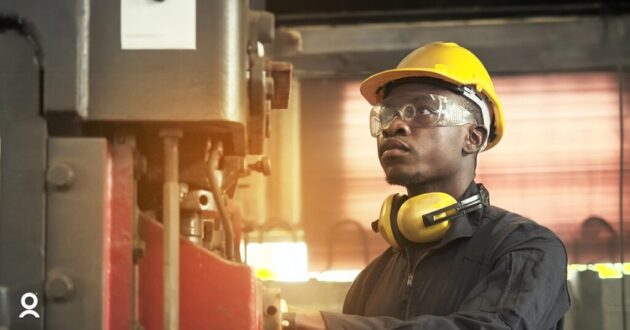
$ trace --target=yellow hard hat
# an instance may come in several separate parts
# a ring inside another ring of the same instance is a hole
[[[472,86],[478,93],[482,93],[490,102],[489,108],[492,110],[494,118],[490,136],[485,150],[489,150],[499,142],[502,137],[504,129],[504,120],[501,104],[496,94],[490,77],[482,62],[471,52],[455,43],[449,42],[434,42],[421,47],[408,54],[398,65],[395,69],[386,70],[373,75],[363,81],[359,90],[369,103],[373,105],[382,101],[383,95],[383,87],[389,82],[403,78],[414,77],[427,77],[436,78],[460,86]]]

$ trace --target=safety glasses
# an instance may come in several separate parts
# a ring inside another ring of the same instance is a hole
[[[440,126],[457,126],[467,124],[478,124],[473,114],[465,108],[446,97],[441,95],[431,94],[424,94],[422,95],[401,95],[394,97],[389,97],[382,102],[374,105],[370,113],[370,132],[373,137],[379,136],[383,130],[388,128],[395,118],[397,116],[412,128],[422,128]]]

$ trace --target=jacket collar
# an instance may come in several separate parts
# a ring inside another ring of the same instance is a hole
[[[462,216],[456,219],[451,220],[451,226],[444,236],[435,247],[437,248],[447,244],[450,242],[459,238],[467,237],[471,237],[479,226],[483,214],[485,210],[485,207],[481,209]],[[458,200],[461,201],[480,192],[480,186],[473,181],[472,181],[466,190]]]

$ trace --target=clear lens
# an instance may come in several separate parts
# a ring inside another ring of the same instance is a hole
[[[427,94],[418,96],[403,95],[391,98],[387,98],[384,102],[374,105],[370,114],[370,131],[372,136],[376,137],[393,122],[394,118],[397,116],[411,127],[453,126],[471,123],[476,123],[474,116],[471,112],[450,100],[446,96],[431,94]]]
[[[437,123],[438,126],[447,126],[462,125],[468,123],[476,123],[476,119],[472,113],[459,105],[454,104],[446,111],[445,111],[440,119]]]
[[[371,135],[375,137],[381,134],[381,126],[380,121],[377,117],[371,116],[370,119],[370,129]]]
[[[413,120],[416,114],[416,109],[414,105],[412,104],[407,104],[405,105],[404,105],[400,111],[400,112],[402,115],[403,120],[408,121],[409,121]]]

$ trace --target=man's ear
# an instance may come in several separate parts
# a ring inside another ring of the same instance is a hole
[[[484,127],[480,125],[470,125],[466,134],[464,143],[462,151],[465,154],[471,154],[479,152],[484,142],[487,137],[488,133]]]

